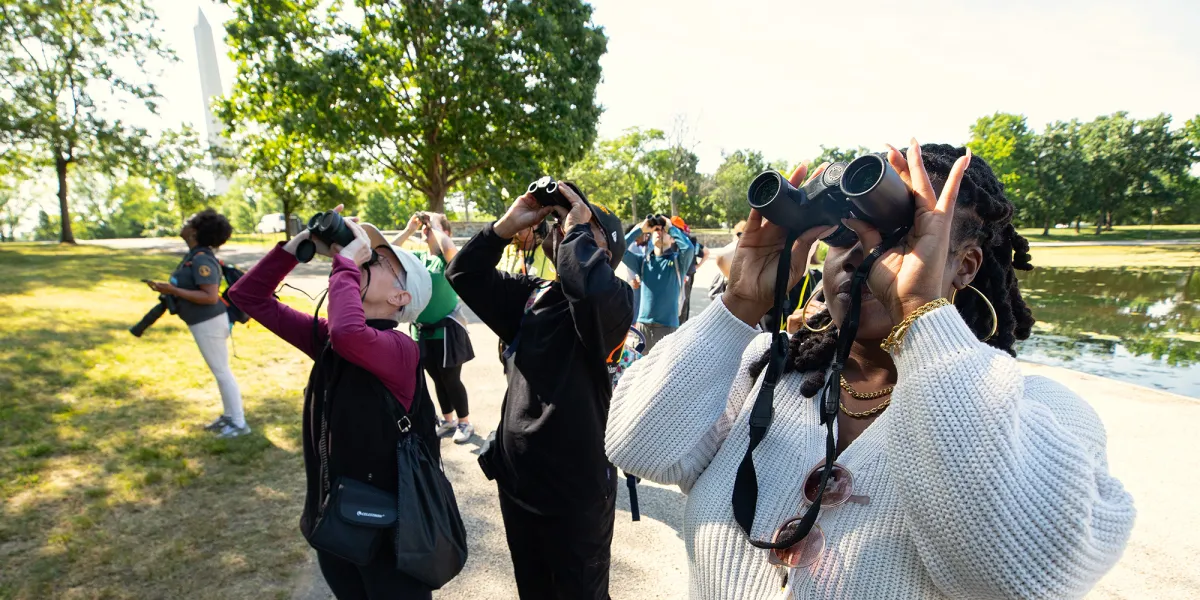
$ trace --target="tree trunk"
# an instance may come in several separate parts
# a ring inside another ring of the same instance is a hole
[[[637,208],[636,203],[637,197],[635,193],[631,200],[631,211],[633,223],[635,224],[639,223]]]
[[[1095,235],[1100,235],[1104,224],[1105,215],[1102,210],[1097,216],[1096,224],[1096,228]]]
[[[1113,231],[1113,216],[1112,212],[1107,212],[1105,216],[1105,231]]]
[[[1081,232],[1081,219],[1076,217],[1075,222],[1075,228],[1076,234],[1080,234]]]
[[[68,160],[60,156],[56,156],[55,165],[58,182],[58,195],[60,206],[60,217],[61,235],[60,242],[68,244],[76,244],[71,227],[70,211],[68,205],[68,185],[67,178]]]
[[[281,207],[284,217],[284,225],[285,241],[289,241],[293,235],[291,218],[293,211],[293,203],[289,202],[286,200],[281,200]]]
[[[436,183],[431,185],[430,193],[426,194],[429,200],[429,210],[432,212],[445,214],[445,197],[447,190],[443,185]]]
[[[1042,236],[1048,236],[1050,227],[1050,218],[1048,214],[1044,219],[1043,229]]]
[[[672,189],[670,197],[670,204],[671,216],[675,216],[679,215],[677,204],[677,190]]]

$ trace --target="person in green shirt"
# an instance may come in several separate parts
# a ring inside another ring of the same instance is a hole
[[[450,235],[450,223],[443,213],[417,212],[409,219],[406,229],[393,240],[393,245],[400,246],[416,231],[421,230],[429,251],[413,251],[424,263],[432,279],[432,290],[429,303],[414,322],[414,336],[421,349],[422,364],[432,380],[442,413],[438,423],[437,432],[439,436],[453,435],[453,442],[460,444],[468,442],[474,433],[474,428],[469,419],[468,393],[461,379],[461,365],[474,357],[466,327],[466,319],[459,305],[459,299],[445,278],[445,267],[458,251]]]

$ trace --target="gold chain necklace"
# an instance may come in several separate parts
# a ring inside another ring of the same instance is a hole
[[[853,398],[857,399],[866,400],[878,398],[892,393],[894,386],[888,386],[878,391],[874,392],[864,393],[858,392],[851,387],[849,383],[845,380],[844,376],[840,376],[840,384],[843,389],[849,393]]]
[[[867,393],[861,393],[854,390],[842,375],[840,378],[840,386],[853,397],[857,399],[873,399],[890,394],[893,390],[895,386],[889,386],[879,391]],[[882,411],[890,405],[891,399],[889,396],[884,402],[877,406],[866,411],[856,412],[849,410],[844,403],[839,401],[840,408],[843,413],[852,418],[865,418]]]

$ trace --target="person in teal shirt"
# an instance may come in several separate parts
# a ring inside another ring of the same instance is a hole
[[[437,427],[438,436],[453,435],[453,442],[460,444],[468,442],[474,433],[474,428],[469,419],[468,395],[461,378],[461,365],[474,357],[466,327],[466,320],[459,306],[459,298],[446,279],[445,267],[458,251],[450,235],[450,223],[443,213],[419,212],[411,217],[405,230],[393,240],[393,245],[400,246],[419,228],[422,232],[429,250],[412,252],[423,261],[431,277],[432,289],[429,302],[414,322],[414,336],[421,348],[422,364],[432,380],[442,414]]]
[[[641,234],[651,234],[651,243],[644,255],[631,252],[624,253],[622,261],[641,281],[639,307],[636,327],[646,338],[646,353],[650,352],[657,341],[675,331],[678,327],[688,265],[695,260],[695,248],[685,233],[669,221],[653,223],[648,218],[637,228],[631,229],[626,236],[626,246],[630,248]]]

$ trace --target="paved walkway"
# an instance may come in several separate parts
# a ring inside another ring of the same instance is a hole
[[[1192,566],[1200,551],[1200,513],[1195,508],[1200,486],[1192,477],[1200,471],[1200,456],[1194,445],[1200,423],[1200,402],[1194,399],[1064,369],[1024,363],[1025,372],[1046,375],[1070,387],[1092,404],[1107,427],[1109,466],[1135,497],[1139,514],[1133,536],[1123,558],[1087,598],[1094,599],[1139,598],[1200,598],[1200,571]],[[498,421],[505,382],[498,362],[493,355],[497,338],[484,326],[475,322],[469,329],[478,357],[464,366],[463,377],[471,396],[472,421],[476,423],[477,437],[460,447],[444,440],[442,454],[469,532],[470,559],[463,573],[435,596],[460,600],[517,598],[494,486],[481,475],[475,460],[479,446]],[[686,555],[680,535],[684,497],[677,489],[643,482],[639,489],[643,520],[631,523],[625,486],[620,487],[613,547],[612,598],[685,599],[687,587]],[[331,597],[311,557],[298,578],[293,598],[297,600],[324,600]],[[299,269],[287,280],[311,294],[323,290],[328,266],[316,261]],[[222,249],[221,256],[246,268],[263,253],[262,247],[231,247]],[[713,275],[708,264],[698,274],[692,309],[699,313],[708,303],[704,288]],[[169,244],[163,247],[147,245],[140,248],[179,251]]]

